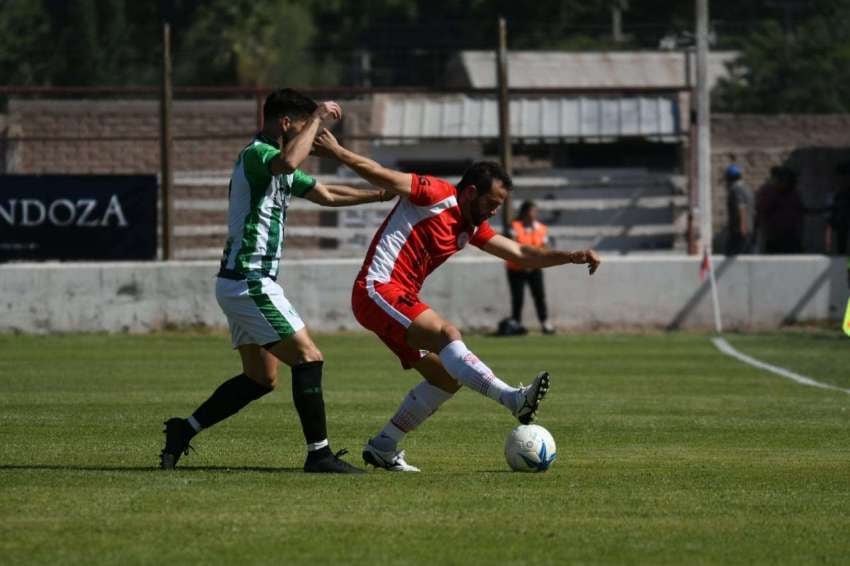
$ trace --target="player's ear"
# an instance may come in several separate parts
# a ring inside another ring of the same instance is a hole
[[[460,190],[460,195],[463,200],[474,200],[477,196],[477,188],[473,185],[468,185]]]

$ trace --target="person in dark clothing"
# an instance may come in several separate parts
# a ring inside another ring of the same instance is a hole
[[[776,167],[771,170],[771,178],[768,182],[758,193],[757,207],[758,223],[762,231],[764,243],[764,252],[768,254],[787,254],[802,253],[802,232],[805,209],[800,196],[796,188],[797,176],[795,172],[787,167]]]
[[[850,160],[836,166],[837,183],[836,190],[831,199],[826,236],[826,245],[827,253],[834,253],[845,256],[848,252],[848,235],[850,235]]]
[[[542,269],[526,269],[510,262],[506,262],[507,274],[511,295],[512,310],[511,321],[518,333],[525,333],[521,324],[525,285],[529,285],[543,334],[553,334],[555,329],[548,320],[548,312],[546,303]],[[518,214],[511,226],[510,237],[521,244],[542,248],[547,247],[548,233],[547,226],[538,221],[538,209],[533,201],[525,201],[521,206]]]
[[[755,214],[753,193],[749,187],[743,183],[741,169],[737,165],[733,164],[728,166],[725,172],[725,178],[727,189],[728,234],[726,245],[726,255],[733,255],[751,253],[754,240],[753,236],[754,218]]]

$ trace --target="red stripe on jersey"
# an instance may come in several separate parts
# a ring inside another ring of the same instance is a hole
[[[402,198],[387,217],[373,239],[357,280],[368,280],[386,283],[392,282],[418,293],[427,276],[435,269],[471,241],[476,246],[482,246],[496,234],[486,221],[477,227],[471,225],[463,218],[457,203],[457,192],[454,186],[445,181],[432,177],[414,175],[410,198]]]

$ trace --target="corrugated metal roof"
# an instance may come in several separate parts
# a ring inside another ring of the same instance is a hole
[[[606,97],[605,96],[515,97],[510,100],[511,134],[512,138],[535,139],[599,139],[625,137],[674,138],[682,133],[677,102],[675,95]],[[430,96],[417,96],[384,94],[374,96],[371,133],[379,137],[398,139],[410,138],[465,139],[498,138],[498,105],[495,97],[456,95]]]
[[[509,87],[515,88],[679,88],[686,84],[685,61],[683,52],[567,52],[539,51],[509,51],[508,58]],[[459,59],[450,63],[450,78],[455,86],[467,86],[475,88],[492,88],[496,86],[495,71],[495,55],[493,51],[464,51],[459,54]],[[728,75],[725,64],[737,57],[737,52],[724,51],[709,53],[709,85],[713,86],[720,77]],[[695,78],[695,62],[692,55],[691,65],[692,85]],[[466,75],[466,84],[460,80],[459,73]]]

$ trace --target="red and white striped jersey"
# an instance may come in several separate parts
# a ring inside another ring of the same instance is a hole
[[[497,234],[486,220],[479,226],[470,225],[462,216],[457,200],[457,190],[455,186],[441,179],[429,176],[413,175],[410,195],[406,198],[402,197],[384,221],[372,241],[357,281],[384,283],[392,282],[417,294],[427,276],[468,243],[480,247]]]

